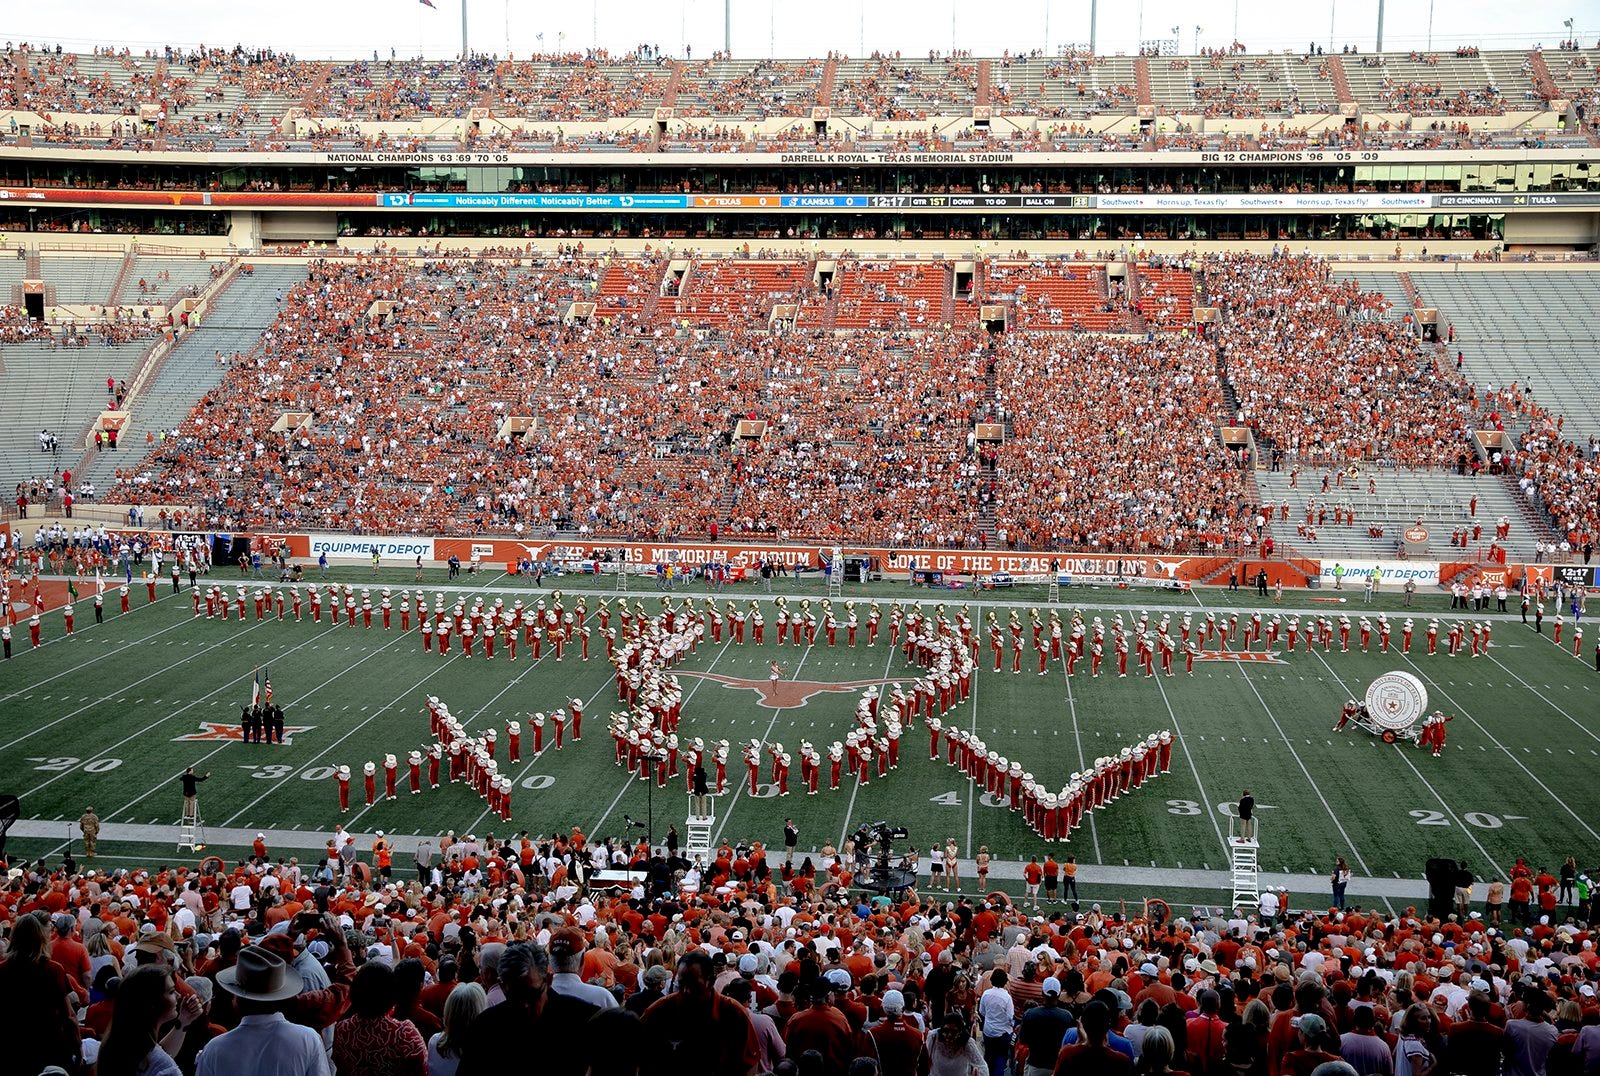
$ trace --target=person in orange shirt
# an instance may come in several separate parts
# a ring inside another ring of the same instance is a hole
[[[379,875],[387,882],[392,878],[392,848],[383,831],[379,829],[376,833],[372,849],[376,868]]]
[[[1040,883],[1043,877],[1043,869],[1039,864],[1037,856],[1032,856],[1029,863],[1023,869],[1025,885],[1024,903],[1031,901],[1032,908],[1038,909],[1040,905],[1038,899]]]
[[[1043,877],[1046,903],[1057,904],[1057,894],[1060,872],[1060,866],[1051,854],[1047,853],[1046,859],[1043,865]]]
[[[1509,905],[1513,920],[1522,926],[1530,922],[1530,904],[1533,894],[1533,882],[1528,873],[1514,873],[1511,883]]]

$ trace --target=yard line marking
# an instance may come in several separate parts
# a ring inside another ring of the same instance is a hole
[[[859,771],[857,771],[855,783],[852,789],[837,846],[842,847],[850,831],[850,824],[856,800],[856,794],[860,786]],[[895,656],[898,652],[898,647],[886,647],[888,654],[881,679],[888,679],[890,670]],[[969,815],[969,835],[968,839],[970,845],[970,812]],[[976,684],[974,680],[974,695],[976,691]],[[974,709],[976,713],[975,700],[974,696]],[[880,707],[882,702],[880,697]]]
[[[630,771],[622,788],[596,823],[587,831],[592,834],[598,834],[603,824],[632,785],[632,781],[638,778]],[[716,656],[705,671],[710,672],[732,644],[733,637],[731,632]],[[701,685],[706,682],[704,678],[696,678],[696,682],[685,696],[682,708],[686,710],[688,705]]]
[[[1471,828],[1463,823],[1456,813],[1416,766],[1399,742],[1392,745],[1399,756],[1440,804],[1441,808],[1446,812],[1485,858],[1486,863],[1492,865],[1498,862],[1477,839]],[[1333,677],[1347,697],[1355,697],[1347,684],[1324,658],[1319,653],[1318,657]]]
[[[351,728],[347,732],[310,759],[305,765],[301,766],[295,776],[305,772],[322,759],[330,752],[359,731],[379,715],[393,707],[443,669],[448,667],[464,654],[458,650],[388,703],[379,711]],[[226,828],[288,782],[287,778],[270,783],[270,787],[261,795],[224,821],[221,825]],[[403,632],[395,641],[408,637]]]
[[[741,781],[736,790],[734,798],[730,800],[728,811],[723,813],[717,829],[713,835],[710,843],[713,849],[718,846],[729,816],[747,786],[748,781]],[[806,648],[790,679],[797,679],[814,647],[813,643],[807,643]],[[766,732],[760,740],[764,748],[771,734],[781,710],[775,710]]]
[[[1263,708],[1269,719],[1289,750],[1292,757],[1320,801],[1364,873],[1370,873],[1366,863],[1323,794],[1320,787],[1309,771],[1272,711],[1241,664],[1239,672]]]
[[[1555,793],[1537,777],[1535,773],[1531,770],[1497,739],[1479,722],[1447,691],[1440,687],[1440,691],[1452,704],[1460,715],[1470,722],[1492,743],[1504,753],[1536,784],[1541,788],[1595,840],[1600,841],[1600,835],[1576,812],[1567,803],[1565,799]],[[1407,656],[1401,656],[1421,674],[1423,668]],[[1438,688],[1438,681],[1425,676],[1423,678],[1429,680]]]
[[[30,738],[63,722],[78,716],[87,711],[110,700],[115,696],[117,692],[111,692],[94,701],[80,707],[61,717],[32,729],[9,743],[0,746],[0,753],[8,750]],[[132,687],[168,673],[174,669],[217,648],[225,645],[239,636],[231,636],[199,651],[164,668],[151,673],[123,687]],[[215,691],[200,696],[201,699],[209,698]],[[245,630],[254,631],[259,624]],[[187,705],[192,706],[200,701],[196,700]],[[120,743],[126,743],[129,741],[125,740]],[[96,754],[96,758],[101,756]],[[168,716],[177,716],[173,714]],[[122,746],[118,744],[113,746]]]
[[[972,839],[973,821],[976,800],[984,793],[978,792],[977,781],[969,776],[969,789],[966,834],[964,848],[968,856],[975,856]],[[978,713],[977,703],[979,678],[977,666],[975,662],[972,671],[972,684],[971,699],[972,715],[969,728],[969,735],[976,738]]]
[[[64,770],[60,773],[56,773],[53,778],[38,786],[27,793],[23,793],[30,796],[46,786],[53,785],[63,777],[83,769],[83,765],[87,765],[104,757],[112,751],[119,748],[128,745],[149,731],[149,730],[164,724],[193,706],[198,706],[202,701],[212,697],[222,690],[227,689],[235,684],[246,684],[254,675],[254,671],[250,672],[244,672],[238,676],[223,682],[216,687],[195,700],[174,710],[173,713],[168,714],[164,717],[158,717],[148,725],[129,737],[122,738],[124,740],[119,740],[108,748],[102,748],[87,759],[83,759],[82,764],[76,765],[69,770]],[[295,647],[285,651],[282,656],[287,656],[305,645],[303,641],[300,647]],[[151,793],[154,793],[155,789],[150,789],[150,793],[147,793],[137,799],[132,804],[128,804],[128,807],[133,807],[134,804],[138,804],[139,799],[143,799]],[[179,779],[175,775],[162,783],[165,785],[170,785],[171,781],[175,781]],[[217,751],[221,751],[221,747],[205,755],[208,760]],[[222,741],[222,746],[226,746],[233,741]],[[247,630],[254,631],[254,627]],[[45,725],[46,729],[51,725]],[[127,810],[124,806],[121,810]],[[350,668],[355,668],[355,666],[350,666]]]
[[[32,686],[38,686],[77,671],[90,664],[115,655],[136,646],[148,642],[158,636],[182,626],[191,621],[187,618],[179,622],[154,632],[140,640],[128,643],[116,649],[86,660],[68,669],[35,682]],[[113,623],[124,616],[131,616],[161,603],[168,597],[164,595],[152,603],[148,602],[130,610],[129,614],[118,614],[98,625],[91,622],[76,630],[73,636],[59,635],[44,639],[39,647],[19,651],[16,656],[20,658],[25,655],[71,639],[75,639],[78,635],[86,634],[95,627]],[[42,576],[44,580],[66,579],[66,576]],[[0,703],[16,697],[16,692],[0,698]],[[85,641],[98,641],[95,637]],[[46,612],[57,611],[53,609]]]
[[[1184,753],[1189,763],[1203,802],[1210,807],[1214,802],[1206,791],[1193,756],[1189,749],[1178,718],[1169,700],[1159,677],[1156,677],[1156,684],[1173,724],[1173,730],[1178,743],[1183,746]],[[1226,856],[1231,858],[1227,840],[1221,831],[1214,807],[1206,811],[1212,822],[1214,830]]]
[[[1530,683],[1502,663],[1490,653],[1489,659],[1504,669],[1525,687],[1550,706],[1586,735],[1600,742],[1600,736],[1574,718]]]
[[[1065,659],[1061,663],[1063,678],[1066,685],[1067,699],[1073,734],[1076,744],[1080,771],[1087,770],[1086,757],[1083,750],[1081,730],[1077,717],[1071,676],[1067,675]],[[1088,812],[1089,826],[1097,865],[1103,865],[1103,859],[1098,839],[1097,824],[1092,812]],[[1069,639],[1066,645],[1071,646]]]

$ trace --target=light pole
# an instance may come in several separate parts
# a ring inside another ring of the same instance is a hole
[[[1194,54],[1199,56],[1198,47],[1198,39],[1203,30],[1202,26],[1196,25],[1194,28]]]
[[[656,752],[653,748],[642,756],[648,766],[649,777],[647,781],[647,819],[646,823],[647,837],[647,845],[653,851],[653,789],[656,783],[656,764],[666,756]]]

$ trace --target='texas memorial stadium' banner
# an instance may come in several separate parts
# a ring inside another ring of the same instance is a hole
[[[466,563],[476,558],[485,564],[506,565],[528,560],[582,561],[599,553],[641,568],[666,563],[689,567],[717,563],[753,568],[768,559],[785,566],[819,568],[832,553],[832,546],[787,544],[773,545],[737,541],[652,543],[597,540],[520,541],[515,539],[260,533],[251,536],[254,547],[270,549],[287,544],[290,557],[314,560],[325,554],[328,558],[369,560],[375,546],[383,561],[410,563],[419,557],[425,562],[443,562],[453,556]],[[845,545],[848,555],[873,557],[886,575],[904,575],[914,560],[916,569],[982,577],[1002,571],[1017,576],[1047,576],[1054,565],[1058,572],[1077,577],[1117,577],[1167,582],[1195,582],[1216,571],[1218,557],[1167,557],[923,549],[891,549]]]

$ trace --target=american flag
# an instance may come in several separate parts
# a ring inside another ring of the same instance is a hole
[[[436,7],[432,0],[420,0],[421,4],[430,8],[431,9],[436,9]]]
[[[270,703],[272,698],[272,686],[270,680],[270,671],[269,667],[263,667],[262,680],[263,702]]]

